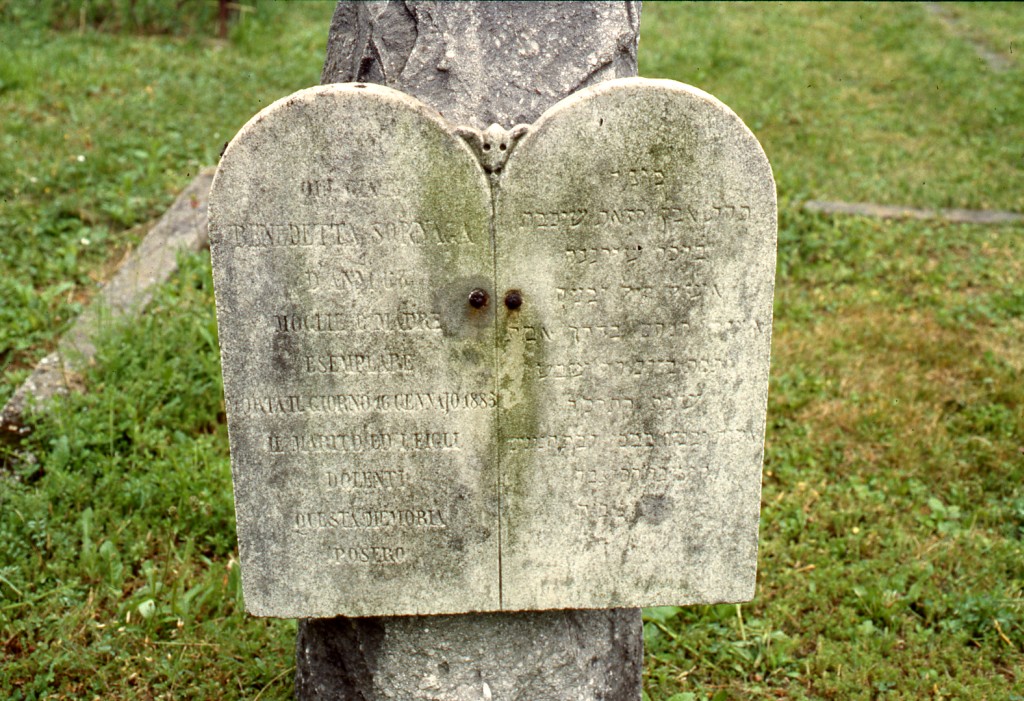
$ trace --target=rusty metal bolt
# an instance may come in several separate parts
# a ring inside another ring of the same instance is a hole
[[[504,301],[506,307],[511,311],[519,310],[523,303],[523,298],[521,292],[517,290],[511,290],[506,293]]]
[[[487,292],[478,288],[472,291],[469,296],[469,304],[476,309],[480,309],[487,305],[488,301],[488,296]]]

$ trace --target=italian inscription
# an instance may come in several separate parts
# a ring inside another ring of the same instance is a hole
[[[493,265],[490,241],[490,197],[485,178],[468,148],[450,135],[448,127],[409,98],[387,88],[315,88],[273,107],[248,125],[228,147],[214,186],[211,233],[245,598],[250,612],[280,616],[369,615],[499,609],[496,462],[488,452],[497,402],[493,379],[493,327],[486,314],[470,314],[463,297]]]

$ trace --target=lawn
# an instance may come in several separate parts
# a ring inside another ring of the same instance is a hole
[[[765,146],[779,184],[780,230],[757,597],[750,604],[645,611],[645,692],[651,701],[766,698],[1024,699],[1024,250],[1024,225],[974,226],[808,214],[800,206],[806,199],[1024,211],[1024,63],[1019,42],[1024,6],[1007,3],[951,4],[961,36],[917,4],[649,4],[644,3],[640,74],[689,82],[719,97],[743,118]],[[16,699],[291,698],[295,622],[249,618],[242,610],[208,253],[183,257],[181,270],[136,322],[105,330],[85,391],[35,419],[35,431],[18,449],[0,448],[7,477],[0,477],[0,696]],[[284,94],[318,82],[332,3],[259,3],[221,40],[211,31],[158,35],[71,26],[56,30],[0,1],[0,402],[5,401],[153,220],[254,112]],[[1005,54],[1009,69],[995,72],[977,55],[973,41]]]

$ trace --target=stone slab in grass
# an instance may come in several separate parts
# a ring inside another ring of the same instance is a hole
[[[993,224],[1024,222],[1024,214],[1006,211],[992,210],[942,209],[928,209],[891,205],[883,205],[871,203],[852,203],[836,201],[810,200],[804,203],[804,209],[811,212],[827,214],[840,214],[889,219],[941,220],[953,223],[976,224]]]
[[[939,2],[924,2],[923,6],[927,12],[936,18],[947,30],[952,35],[970,45],[981,60],[994,72],[1000,73],[1009,70],[1012,66],[1013,47],[1011,44],[1009,56],[993,49],[985,42],[980,39],[968,27],[964,26],[958,18],[955,10],[952,11]]]
[[[16,440],[31,431],[24,423],[24,414],[30,403],[42,407],[53,396],[75,389],[80,385],[79,371],[88,365],[96,351],[93,340],[103,325],[137,312],[147,305],[156,286],[168,280],[177,269],[177,255],[181,250],[196,251],[207,245],[207,199],[215,169],[211,167],[201,171],[145,236],[137,250],[133,251],[92,302],[60,340],[57,351],[46,356],[6,404],[0,414],[0,438]]]

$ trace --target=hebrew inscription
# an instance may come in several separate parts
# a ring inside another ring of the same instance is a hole
[[[770,168],[755,138],[729,109],[707,94],[671,81],[626,80],[604,82],[557,104],[532,126],[519,125],[499,167],[484,157],[485,137],[452,125],[411,97],[380,86],[325,86],[302,91],[267,108],[247,124],[226,150],[211,195],[211,241],[246,608],[257,615],[308,617],[455,613],[477,611],[636,606],[746,600],[753,596],[775,258],[775,193]]]
[[[605,607],[750,599],[754,583],[775,256],[775,193],[770,168],[756,140],[736,116],[709,95],[665,81],[638,81],[577,94],[546,112],[507,162],[496,199],[497,288],[516,287],[524,300],[517,313],[498,312],[500,358],[518,359],[499,366],[503,604],[509,608]],[[531,345],[501,330],[514,326],[552,329]]]

